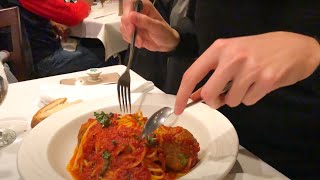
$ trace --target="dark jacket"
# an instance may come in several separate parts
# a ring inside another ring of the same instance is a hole
[[[240,140],[240,144],[244,146],[269,164],[283,173],[290,178],[295,179],[315,179],[319,178],[320,162],[320,92],[320,69],[318,68],[310,77],[293,85],[276,90],[267,95],[255,105],[249,107],[242,105],[235,108],[223,107],[218,110],[228,117],[235,127],[238,133]],[[288,31],[308,35],[312,37],[320,35],[320,1],[315,0],[301,1],[283,0],[273,3],[270,1],[243,1],[197,0],[195,19],[197,36],[199,44],[200,53],[204,52],[216,39],[257,34],[274,31]]]

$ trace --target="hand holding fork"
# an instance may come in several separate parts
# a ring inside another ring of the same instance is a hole
[[[129,59],[126,70],[125,71],[121,76],[118,81],[117,85],[118,101],[119,99],[120,111],[122,112],[131,113],[131,100],[130,81],[130,68],[132,64],[133,54],[134,56],[135,41],[137,30],[135,29],[131,39],[130,48]],[[134,9],[136,12],[140,12],[142,10],[143,6],[143,4],[141,0],[136,0],[134,3]]]

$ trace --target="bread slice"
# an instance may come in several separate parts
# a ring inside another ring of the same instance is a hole
[[[46,118],[55,113],[65,108],[70,106],[71,105],[76,104],[82,101],[78,100],[73,102],[66,102],[67,100],[67,98],[60,98],[53,101],[40,109],[36,113],[33,117],[31,122],[31,126],[32,128],[35,127],[35,126]]]

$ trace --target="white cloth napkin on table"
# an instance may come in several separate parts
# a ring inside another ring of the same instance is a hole
[[[58,98],[62,98],[66,97],[68,102],[70,102],[78,100],[84,101],[93,99],[97,98],[106,97],[117,96],[117,84],[100,85],[82,86],[75,86],[56,84],[45,84],[40,86],[40,98],[38,106],[42,107],[43,106]],[[131,92],[134,93],[142,93],[147,92],[153,89],[155,87],[154,86],[153,82],[149,81],[144,81],[146,82],[136,83],[131,83]]]

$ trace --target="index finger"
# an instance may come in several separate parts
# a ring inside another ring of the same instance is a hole
[[[122,36],[125,36],[124,39],[128,39],[128,37],[131,37],[133,33],[135,28],[140,28],[141,26],[140,27],[136,27],[135,21],[133,21],[131,20],[136,18],[132,18],[132,14],[136,16],[133,17],[139,16],[137,14],[141,15],[142,14],[151,18],[158,19],[158,16],[161,16],[155,8],[151,3],[150,1],[146,0],[142,0],[143,6],[143,7],[140,13],[133,12],[134,10],[134,2],[137,0],[126,0],[128,1],[124,1],[123,8],[123,14],[121,18],[121,24]]]
[[[181,82],[180,87],[177,94],[175,105],[174,113],[178,115],[182,113],[187,103],[189,98],[195,87],[208,73],[209,71],[214,69],[217,67],[218,63],[219,56],[218,48],[217,48],[213,45],[211,45],[191,66],[185,73]]]

